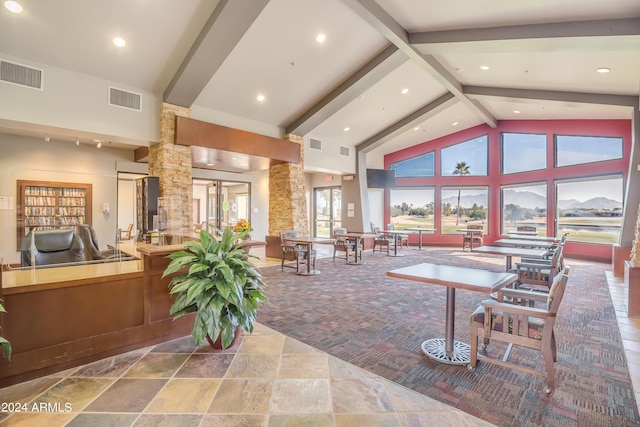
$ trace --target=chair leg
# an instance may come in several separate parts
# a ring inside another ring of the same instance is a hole
[[[467,367],[470,372],[476,369],[477,363],[478,339],[479,339],[478,334],[478,329],[476,324],[474,323],[471,328],[470,341],[470,361]]]
[[[546,372],[546,385],[543,391],[547,394],[551,394],[555,386],[554,358],[553,354],[553,333],[552,336],[548,338],[543,337],[542,347],[541,350],[545,366]]]

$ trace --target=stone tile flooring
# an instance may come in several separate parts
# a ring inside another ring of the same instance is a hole
[[[46,377],[0,389],[0,402],[21,404],[26,412],[0,413],[1,424],[8,426],[114,426],[226,427],[241,426],[259,427],[310,426],[489,426],[486,422],[356,367],[277,332],[259,323],[252,335],[242,335],[232,347],[223,351],[213,351],[207,343],[197,348],[190,336],[116,356]]]

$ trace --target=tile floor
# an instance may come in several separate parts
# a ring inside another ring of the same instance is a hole
[[[17,402],[26,404],[27,412],[2,413],[0,423],[9,426],[115,426],[225,427],[242,426],[408,426],[439,425],[490,426],[486,422],[356,367],[262,325],[258,325],[251,336],[241,336],[231,349],[214,351],[206,344],[197,348],[190,336],[140,350],[134,351],[0,390],[0,402]]]
[[[27,412],[0,412],[0,424],[10,426],[115,426],[227,427],[240,426],[399,426],[444,425],[485,426],[490,424],[333,357],[262,325],[257,325],[253,335],[240,337],[234,346],[222,352],[213,352],[207,344],[196,348],[191,336],[135,351],[0,390],[0,402],[26,404]],[[626,295],[623,280],[608,272],[607,278],[623,341],[636,398],[640,405],[640,320],[627,318]],[[258,249],[256,265],[271,265],[280,261],[264,258]],[[331,256],[328,251],[317,256]]]

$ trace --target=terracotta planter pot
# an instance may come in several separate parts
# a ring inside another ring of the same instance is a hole
[[[211,338],[207,333],[206,338],[211,347],[215,350],[223,350],[222,345],[221,339],[221,335],[219,335],[215,341],[211,339]],[[240,334],[240,327],[238,327],[235,331],[234,336],[228,348],[232,348]]]

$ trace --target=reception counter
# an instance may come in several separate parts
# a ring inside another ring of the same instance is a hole
[[[173,301],[168,292],[170,278],[160,279],[169,261],[165,256],[176,250],[181,249],[182,245],[153,247],[136,247],[139,260],[46,268],[38,268],[3,271],[0,280],[0,293],[7,311],[1,318],[3,336],[11,342],[13,349],[12,361],[0,356],[0,387],[6,386],[117,354],[190,334],[194,315],[187,315],[175,321],[169,316],[169,309]]]

